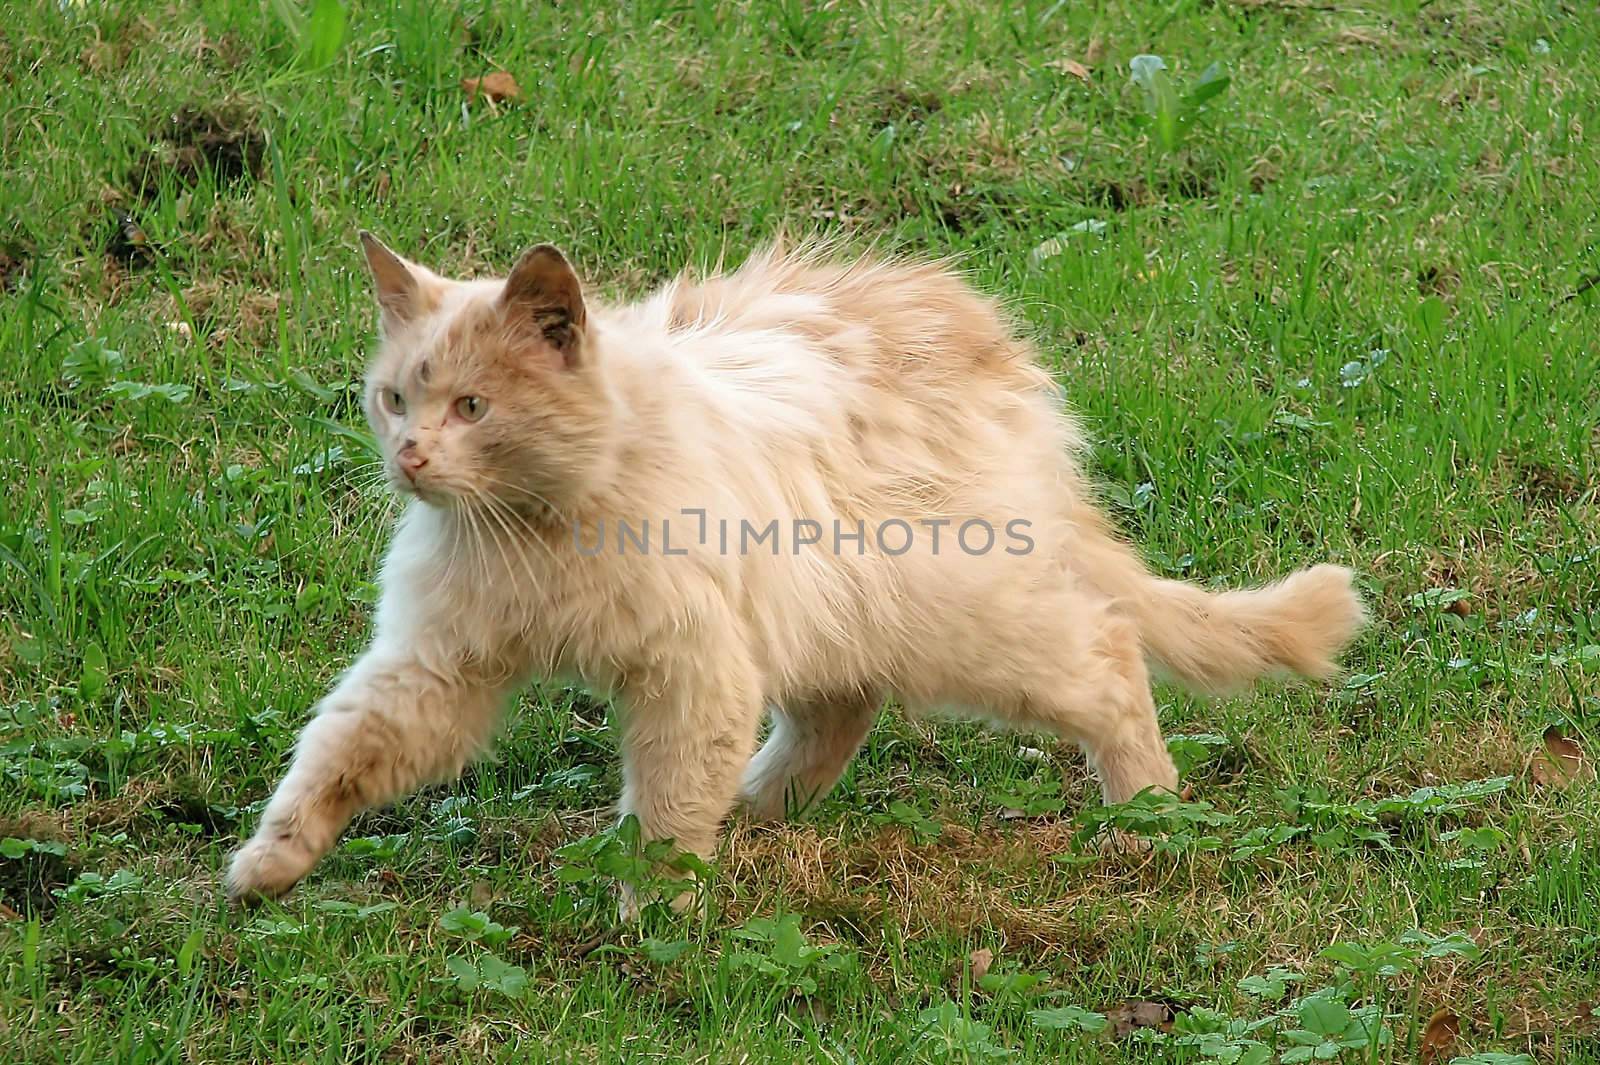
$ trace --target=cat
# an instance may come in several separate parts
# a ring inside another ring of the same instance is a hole
[[[307,874],[358,812],[454,776],[486,746],[514,692],[532,678],[573,678],[617,703],[623,771],[620,812],[637,816],[643,835],[710,857],[724,819],[738,802],[765,819],[799,811],[832,789],[889,697],[911,712],[950,708],[1081,744],[1108,804],[1179,784],[1157,720],[1149,669],[1206,692],[1226,692],[1270,672],[1325,676],[1365,618],[1349,569],[1319,564],[1266,587],[1217,593],[1151,574],[1103,516],[1082,470],[1084,439],[1049,375],[997,305],[942,264],[774,245],[732,272],[672,281],[641,302],[610,307],[590,300],[568,260],[549,244],[528,250],[504,280],[448,280],[360,234],[380,310],[381,343],[366,379],[365,406],[392,488],[408,500],[384,559],[372,642],[318,705],[254,834],[232,857],[225,888],[237,900],[278,897]]]

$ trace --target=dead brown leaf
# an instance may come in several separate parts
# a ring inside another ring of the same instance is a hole
[[[1445,612],[1456,616],[1465,618],[1472,614],[1472,605],[1468,599],[1462,598],[1453,601],[1446,605]]]
[[[118,261],[130,266],[150,263],[154,258],[153,247],[141,225],[132,215],[125,211],[113,211],[114,226],[106,246],[106,251]]]
[[[1593,777],[1595,770],[1593,765],[1577,742],[1566,736],[1558,726],[1551,726],[1545,732],[1543,738],[1543,750],[1535,752],[1532,768],[1532,777],[1536,784],[1547,787],[1566,788],[1579,780]]]
[[[986,948],[980,948],[971,952],[968,959],[971,971],[971,979],[975,983],[981,980],[989,971],[992,966],[995,957],[993,952]]]
[[[461,84],[463,89],[467,92],[469,103],[475,103],[480,93],[491,102],[497,103],[510,101],[514,102],[522,99],[522,91],[512,75],[503,71],[496,71],[483,76],[463,78]]]
[[[1046,64],[1051,68],[1063,73],[1077,78],[1087,83],[1091,77],[1089,68],[1084,64],[1069,58],[1062,58]]]
[[[1098,66],[1104,58],[1106,49],[1105,43],[1102,37],[1094,36],[1090,40],[1085,52],[1084,61],[1090,67]]]
[[[1437,1062],[1450,1060],[1453,1056],[1461,1030],[1460,1018],[1447,1009],[1440,1009],[1430,1019],[1422,1033],[1419,1045],[1419,1065],[1433,1065]]]
[[[581,942],[571,949],[573,956],[580,959],[588,956],[601,946],[609,943],[618,937],[622,931],[621,926],[613,926],[603,930],[597,935]]]
[[[14,255],[8,250],[0,249],[0,292],[10,292],[14,286],[16,278],[22,273],[26,263],[20,255]]]
[[[1132,1000],[1107,1009],[1104,1013],[1110,1023],[1109,1029],[1114,1039],[1123,1039],[1139,1028],[1151,1028],[1166,1032],[1171,1031],[1176,1015],[1173,1005],[1168,1002],[1144,1000]]]

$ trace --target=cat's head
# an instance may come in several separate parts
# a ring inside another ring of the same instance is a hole
[[[578,278],[565,257],[551,245],[540,245],[525,253],[505,280],[453,281],[400,257],[367,233],[360,234],[381,310],[382,342],[366,376],[365,405],[368,419],[381,447],[388,480],[396,490],[440,507],[473,506],[492,499],[522,511],[560,507],[584,491],[604,455],[610,429],[604,388],[594,364],[597,347]]]

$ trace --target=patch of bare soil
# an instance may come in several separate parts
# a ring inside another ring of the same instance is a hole
[[[219,184],[228,185],[261,176],[267,139],[253,112],[238,101],[204,107],[190,105],[178,110],[150,132],[147,150],[135,164],[128,177],[128,184],[138,198],[145,201],[155,197],[165,179],[187,188],[195,185],[202,175],[209,172]]]

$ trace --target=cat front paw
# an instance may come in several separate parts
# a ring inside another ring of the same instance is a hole
[[[637,890],[632,885],[622,884],[619,889],[618,920],[625,925],[639,922],[643,905],[652,901],[652,897],[641,898]],[[703,891],[689,889],[681,892],[667,902],[669,909],[676,915],[695,914],[704,917],[708,903]]]
[[[1120,829],[1108,828],[1096,835],[1094,842],[1100,854],[1107,856],[1136,857],[1151,853],[1154,846],[1150,840]]]
[[[225,894],[233,902],[249,905],[280,897],[289,891],[311,870],[320,855],[295,837],[266,837],[258,835],[248,841],[233,854],[224,881]]]

